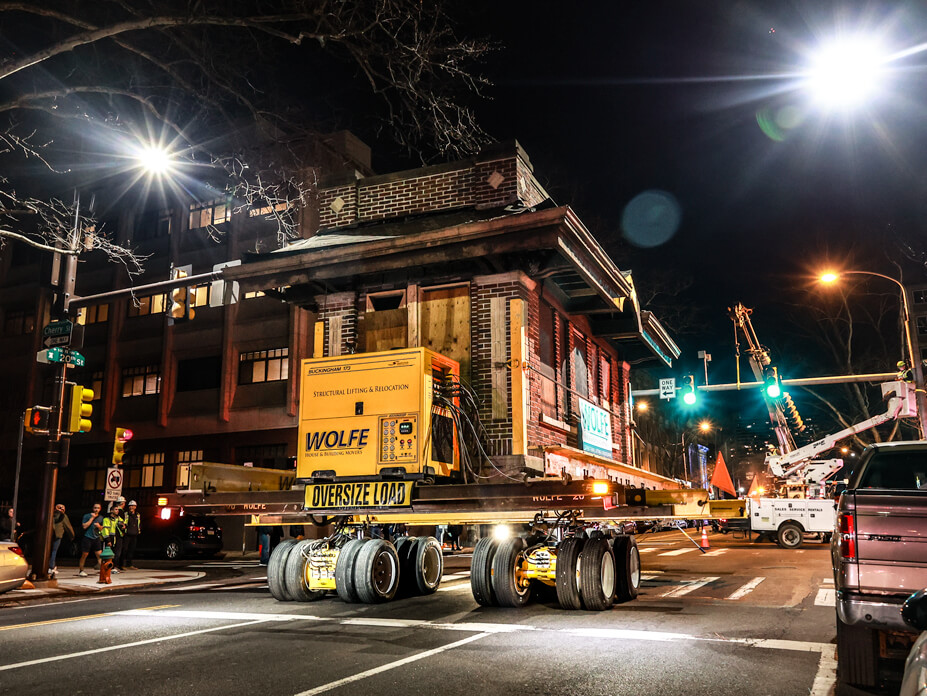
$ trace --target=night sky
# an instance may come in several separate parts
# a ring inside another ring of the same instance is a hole
[[[711,382],[734,381],[732,328],[726,309],[738,300],[753,308],[757,332],[790,377],[821,374],[822,366],[804,354],[787,316],[803,303],[817,301],[811,280],[821,266],[834,264],[898,275],[886,240],[900,234],[927,249],[924,164],[927,159],[926,52],[894,59],[879,75],[877,92],[853,110],[829,110],[812,100],[804,78],[816,47],[836,36],[861,34],[891,53],[927,42],[927,10],[912,3],[746,2],[520,3],[501,9],[473,9],[472,25],[501,45],[483,67],[493,84],[477,107],[483,126],[498,140],[517,139],[528,152],[537,175],[557,203],[572,205],[622,268],[631,268],[642,295],[686,278],[692,286],[672,300],[698,311],[677,338],[684,351],[678,365],[658,377],[702,372],[697,350],[712,352]],[[655,191],[667,193],[679,209],[643,207],[634,220],[668,225],[672,234],[652,247],[653,229],[632,244],[623,218],[636,195]],[[905,268],[910,282],[927,282],[922,270]],[[887,356],[886,371],[893,368],[895,356]]]

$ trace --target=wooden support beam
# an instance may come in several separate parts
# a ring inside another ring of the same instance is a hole
[[[510,299],[509,304],[510,328],[512,415],[512,455],[526,455],[528,447],[527,424],[529,407],[528,398],[527,357],[527,306],[525,301],[520,299]]]

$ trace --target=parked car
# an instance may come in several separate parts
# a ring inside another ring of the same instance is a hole
[[[831,548],[837,598],[837,694],[876,690],[900,672],[913,636],[911,627],[902,620],[900,609],[911,593],[927,587],[927,441],[882,443],[871,445],[861,454],[838,504],[837,530],[832,539]]]
[[[186,515],[181,511],[171,508],[158,508],[157,512],[143,515],[137,549],[137,553],[147,555],[158,555],[172,560],[195,554],[199,555],[212,556],[222,551],[222,531],[213,517],[193,515]],[[166,520],[161,514],[169,514]]]
[[[927,692],[927,590],[921,590],[907,599],[902,609],[902,619],[911,627],[922,632],[909,652],[905,665],[902,684],[899,696],[924,696]]]
[[[12,542],[2,541],[0,545],[0,593],[5,592],[19,588],[26,580],[28,565],[22,550],[17,544]]]

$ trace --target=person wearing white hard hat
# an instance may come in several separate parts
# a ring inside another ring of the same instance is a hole
[[[139,569],[134,565],[134,554],[136,549],[138,537],[141,531],[141,516],[137,509],[137,504],[135,500],[128,501],[127,512],[125,513],[126,529],[123,544],[123,567],[128,570],[135,570]]]

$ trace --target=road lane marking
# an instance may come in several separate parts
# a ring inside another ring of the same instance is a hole
[[[718,549],[711,551],[706,552],[703,556],[709,557],[718,556],[727,553],[729,549],[723,548],[725,549]]]
[[[448,585],[443,585],[439,587],[437,591],[455,591],[465,589],[470,589],[471,586],[469,582],[463,582],[463,583]]]
[[[245,612],[213,611],[187,610],[159,610],[155,615],[150,611],[142,609],[134,609],[121,611],[111,612],[112,616],[150,616],[199,619],[241,620],[282,621],[303,620],[324,621],[324,618],[312,615]]]
[[[111,615],[112,611],[96,614],[84,615],[73,617],[62,618],[33,622],[4,626],[0,626],[0,631],[51,625],[57,624],[105,617]],[[180,605],[158,605],[138,610],[147,612],[175,607]]]
[[[639,553],[643,554],[646,553],[652,552],[658,550],[658,547],[652,547],[640,548],[639,546]]]
[[[421,652],[385,665],[361,672],[299,693],[295,696],[313,696],[391,670],[411,663],[464,645],[489,636],[489,633],[480,633],[441,647]]]
[[[836,593],[835,589],[825,588],[819,588],[814,603],[817,606],[836,606]]]
[[[449,580],[454,580],[458,579],[467,578],[470,576],[470,572],[459,572],[455,573],[445,574],[442,577],[442,581]]]
[[[192,585],[186,586],[161,588],[155,591],[164,592],[183,592],[201,590],[220,586],[222,583],[207,583],[203,584]]]
[[[830,696],[836,682],[837,662],[835,652],[835,648],[831,650],[822,650],[820,657],[818,669],[809,696]]]
[[[670,590],[659,596],[666,598],[674,598],[683,596],[721,578],[718,577],[709,576],[711,577],[704,577],[693,581],[689,581],[684,585]]]
[[[81,657],[112,651],[136,647],[218,631],[255,625],[268,622],[263,620],[251,621],[196,630],[178,634],[110,646],[72,653],[59,655],[0,666],[0,672],[31,666]],[[149,612],[147,616],[153,616]]]
[[[693,548],[681,548],[683,549],[678,549],[671,551],[665,552],[658,554],[661,556],[675,556],[684,554],[692,552],[698,549]]]
[[[756,577],[749,581],[726,598],[729,600],[737,600],[745,596],[754,590],[757,586],[763,582],[766,578],[761,576],[762,577]]]

